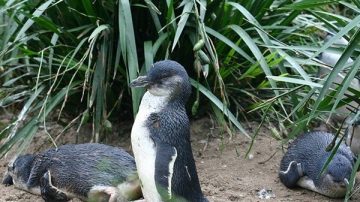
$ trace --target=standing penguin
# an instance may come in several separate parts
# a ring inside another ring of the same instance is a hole
[[[106,145],[94,143],[87,144],[71,144],[60,146],[57,150],[53,148],[38,154],[28,154],[17,157],[14,162],[11,162],[8,167],[8,171],[4,174],[3,184],[8,185],[13,185],[18,188],[37,195],[41,195],[45,201],[52,202],[64,202],[76,198],[86,201],[95,201],[122,202],[137,199],[141,196],[139,181],[136,172],[135,159],[122,149]]]
[[[191,146],[189,121],[185,109],[185,105],[191,93],[191,85],[187,74],[183,66],[176,62],[170,60],[166,60],[155,63],[146,76],[140,76],[130,83],[130,87],[145,87],[147,90],[143,97],[132,129],[131,136],[132,147],[142,188],[143,195],[145,200],[153,202],[168,201],[189,201],[200,202],[208,200],[203,196],[199,182]]]
[[[327,49],[319,55],[318,59],[324,63],[328,67],[324,66],[320,67],[318,71],[318,77],[322,78],[330,73],[340,58],[341,57],[341,53],[332,51],[329,49]],[[358,103],[354,101],[352,101],[346,105],[339,107],[336,111],[337,113],[332,116],[332,119],[336,122],[340,123],[352,112],[347,108],[351,106],[352,109],[356,109],[358,107]],[[354,89],[360,91],[360,81],[356,78],[354,78],[351,82],[349,87]],[[337,76],[334,81],[334,83],[339,84],[341,84],[345,78],[346,72],[342,71]],[[340,38],[334,42],[334,45],[339,45],[346,46],[348,45],[348,41],[344,38]],[[331,34],[327,34],[324,40],[324,43],[326,43],[334,36]],[[348,65],[354,61],[350,58],[348,58],[347,62],[347,66]],[[351,92],[346,90],[346,94],[356,96]],[[336,88],[338,86],[333,84],[332,88]]]
[[[321,171],[327,160],[331,156],[331,151],[327,152],[326,148],[332,141],[335,136],[329,133],[323,132],[311,132],[300,135],[289,147],[288,150],[281,161],[279,175],[281,181],[286,187],[291,188],[298,186],[314,191],[327,196],[336,198],[339,197],[344,197],[346,193],[346,187],[349,182],[352,170],[355,162],[355,158],[349,148],[345,144],[341,143],[333,158],[322,175]]]
[[[358,118],[354,120],[347,120],[349,121],[345,124],[347,125],[345,133],[346,137],[346,143],[350,148],[352,152],[356,155],[359,155],[360,153],[360,118]],[[353,118],[355,118],[354,116]]]

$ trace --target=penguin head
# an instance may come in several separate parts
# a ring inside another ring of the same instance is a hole
[[[34,160],[34,155],[28,154],[24,155],[23,155],[16,158],[15,161],[9,163],[7,172],[4,176],[3,183],[4,185],[7,181],[7,185],[16,184],[26,184],[30,175],[31,170],[32,168],[32,164]]]
[[[140,76],[136,79],[131,82],[129,86],[132,87],[145,87],[148,91],[150,93],[155,96],[162,96],[169,97],[171,101],[175,98],[181,101],[186,102],[191,92],[191,85],[186,71],[183,66],[176,62],[171,60],[165,60],[154,63],[150,71],[144,76]]]
[[[326,173],[325,174],[325,178],[324,180],[328,183],[325,183],[335,188],[337,187],[337,188],[345,191],[350,179],[353,166],[353,162],[352,162],[347,158],[344,155],[338,154],[333,157],[333,158],[329,165]]]

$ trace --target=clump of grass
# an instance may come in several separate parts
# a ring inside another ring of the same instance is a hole
[[[186,67],[195,90],[191,105],[192,113],[196,115],[200,111],[213,110],[220,121],[230,121],[229,133],[235,129],[245,136],[250,137],[239,120],[255,119],[263,122],[276,122],[283,131],[290,131],[287,137],[292,138],[301,131],[305,131],[312,120],[321,118],[335,112],[340,103],[350,103],[352,99],[342,98],[360,65],[358,60],[344,69],[346,59],[358,54],[359,24],[359,5],[357,1],[348,2],[303,0],[296,3],[288,0],[214,1],[130,1],[126,0],[92,1],[56,1],[50,0],[38,1],[0,0],[0,78],[2,82],[0,97],[0,107],[6,107],[19,103],[23,104],[16,118],[0,135],[0,140],[5,140],[0,149],[1,157],[15,144],[23,145],[30,141],[40,126],[46,128],[46,121],[50,113],[60,117],[63,112],[72,113],[74,118],[70,123],[79,126],[91,121],[94,131],[91,138],[95,141],[100,141],[102,134],[111,127],[112,122],[136,115],[143,91],[126,87],[129,81],[148,70],[154,61],[165,59],[175,59]],[[325,80],[316,78],[317,69],[324,65],[316,59],[319,54],[333,45],[341,36],[351,40],[347,47],[340,47],[343,55]],[[349,73],[336,90],[329,88],[339,72]],[[319,33],[330,32],[334,34],[333,38],[324,44]]]

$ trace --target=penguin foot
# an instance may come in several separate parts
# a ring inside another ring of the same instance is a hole
[[[286,171],[280,171],[279,173],[279,177],[281,181],[285,186],[289,188],[293,188],[297,186],[297,183],[300,178],[304,175],[302,168],[301,163],[297,163],[296,161],[291,161]]]
[[[106,186],[95,186],[93,187],[92,187],[88,195],[89,197],[89,201],[93,201],[95,202],[99,201],[118,202],[122,202],[129,201],[127,200],[119,194],[118,190],[116,187]]]
[[[120,193],[120,195],[130,201],[135,200],[141,198],[142,194],[140,183],[140,181],[139,179],[135,179],[133,180],[127,180],[126,182],[122,183],[119,185],[117,187]]]
[[[51,174],[49,170],[48,172],[46,172],[40,180],[40,185],[41,195],[45,202],[66,202],[70,200],[70,198],[68,198],[66,194],[54,186],[53,186],[51,178]]]

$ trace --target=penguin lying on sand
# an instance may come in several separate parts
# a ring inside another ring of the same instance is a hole
[[[189,121],[185,109],[185,105],[191,93],[191,86],[188,75],[185,70],[179,63],[169,60],[156,62],[146,76],[140,76],[130,83],[130,87],[145,87],[147,90],[142,99],[139,110],[134,123],[131,134],[131,141],[140,181],[141,181],[143,195],[146,201],[152,202],[167,201],[192,201],[197,202],[208,201],[203,195],[200,186],[190,141],[190,132]]]
[[[282,158],[280,166],[279,176],[282,183],[289,188],[293,188],[299,186],[319,193],[327,196],[336,198],[339,197],[344,197],[346,193],[346,187],[349,182],[352,170],[355,162],[355,158],[349,148],[345,144],[341,143],[335,155],[325,171],[320,175],[322,169],[325,163],[331,154],[331,151],[327,152],[326,147],[332,142],[334,135],[324,132],[311,132],[300,135],[297,139],[292,142],[283,158]]]
[[[136,172],[135,159],[122,149],[101,144],[92,143],[90,144],[64,145],[54,149],[50,149],[36,155],[32,154],[28,154],[17,157],[14,162],[9,164],[8,170],[3,179],[3,184],[8,185],[14,184],[17,188],[42,196],[45,201],[56,202],[68,201],[73,198],[78,198],[85,201],[110,201],[108,202],[135,200],[141,197],[140,185]]]

